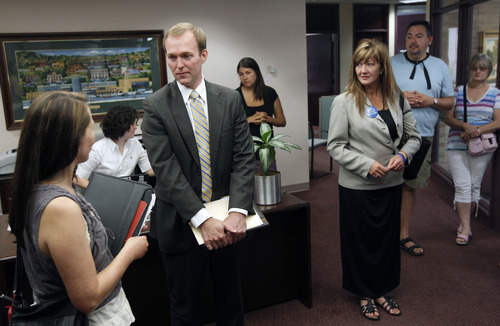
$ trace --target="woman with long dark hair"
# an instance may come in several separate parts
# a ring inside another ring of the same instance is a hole
[[[236,89],[241,95],[243,99],[243,103],[247,116],[247,121],[249,122],[251,134],[256,136],[260,136],[259,132],[260,124],[267,123],[272,126],[283,127],[286,125],[286,121],[278,94],[272,87],[265,85],[261,71],[256,61],[248,57],[241,59],[237,66],[237,72],[240,78],[240,87]]]
[[[240,60],[237,66],[237,72],[240,78],[240,87],[236,89],[240,94],[242,98],[242,102],[246,113],[251,135],[260,137],[260,125],[263,123],[278,127],[284,127],[286,124],[286,120],[280,100],[275,90],[271,87],[265,85],[263,77],[259,66],[255,60],[246,56]],[[271,165],[270,170],[276,170],[276,160]],[[259,164],[259,157],[256,155],[257,164]]]
[[[129,325],[135,320],[122,288],[120,280],[130,263],[144,255],[149,245],[144,236],[130,238],[114,259],[107,246],[107,233],[94,209],[76,189],[73,179],[77,164],[86,161],[94,140],[92,116],[84,95],[68,92],[48,92],[36,98],[26,113],[18,146],[16,165],[12,183],[13,189],[9,223],[21,249],[27,276],[32,289],[35,302],[41,302],[67,295],[76,309],[88,315],[90,325]]]

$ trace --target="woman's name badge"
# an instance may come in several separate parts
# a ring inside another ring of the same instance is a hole
[[[366,116],[371,117],[369,118],[374,118],[378,115],[378,111],[375,107],[371,106],[365,109],[365,112]]]

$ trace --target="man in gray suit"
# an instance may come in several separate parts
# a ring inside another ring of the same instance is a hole
[[[246,231],[245,217],[252,209],[254,166],[253,144],[245,114],[239,94],[233,90],[207,82],[202,75],[202,64],[207,60],[206,37],[202,29],[189,23],[181,23],[172,27],[167,33],[164,40],[168,66],[176,79],[144,100],[143,140],[157,178],[155,189],[157,198],[156,212],[151,221],[151,236],[158,240],[167,276],[171,303],[172,325],[200,325],[199,314],[199,296],[206,269],[210,268],[216,300],[216,315],[217,325],[243,325],[243,308],[237,260],[239,255],[237,243],[245,237]],[[230,194],[228,217],[222,221],[212,218],[202,203],[217,199]],[[200,229],[206,246],[198,246],[188,223]]]

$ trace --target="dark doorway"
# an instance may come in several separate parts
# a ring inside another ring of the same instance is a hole
[[[319,125],[319,99],[321,96],[334,94],[337,87],[337,79],[335,75],[337,65],[334,63],[339,60],[335,54],[337,43],[336,41],[337,35],[330,33],[307,34],[307,58],[308,102],[308,118],[312,125]]]
[[[319,123],[319,97],[326,95],[335,95],[339,93],[338,50],[338,34],[339,30],[338,21],[339,9],[338,4],[306,4],[307,61],[308,81],[308,117],[311,124],[317,126]]]

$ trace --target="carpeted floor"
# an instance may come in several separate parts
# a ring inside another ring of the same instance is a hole
[[[460,247],[455,244],[455,234],[458,223],[458,218],[453,210],[451,193],[445,193],[439,185],[432,181],[427,188],[418,194],[416,211],[412,223],[412,237],[420,243],[426,252],[423,257],[414,257],[402,251],[401,285],[390,294],[400,305],[403,315],[395,318],[380,310],[381,318],[378,322],[369,321],[361,315],[357,298],[341,288],[341,270],[340,247],[338,227],[338,193],[337,188],[338,166],[335,165],[334,174],[311,180],[310,191],[294,193],[297,197],[310,202],[311,209],[313,307],[310,310],[297,301],[293,301],[247,313],[245,317],[246,326],[296,325],[304,326],[339,325],[426,325],[432,326],[443,325],[495,325],[500,323],[500,312],[496,309],[500,298],[500,270],[497,266],[500,256],[500,234],[487,228],[476,220],[472,221],[473,238],[467,247]],[[317,172],[327,171],[328,155],[324,149],[319,149],[315,159]]]

